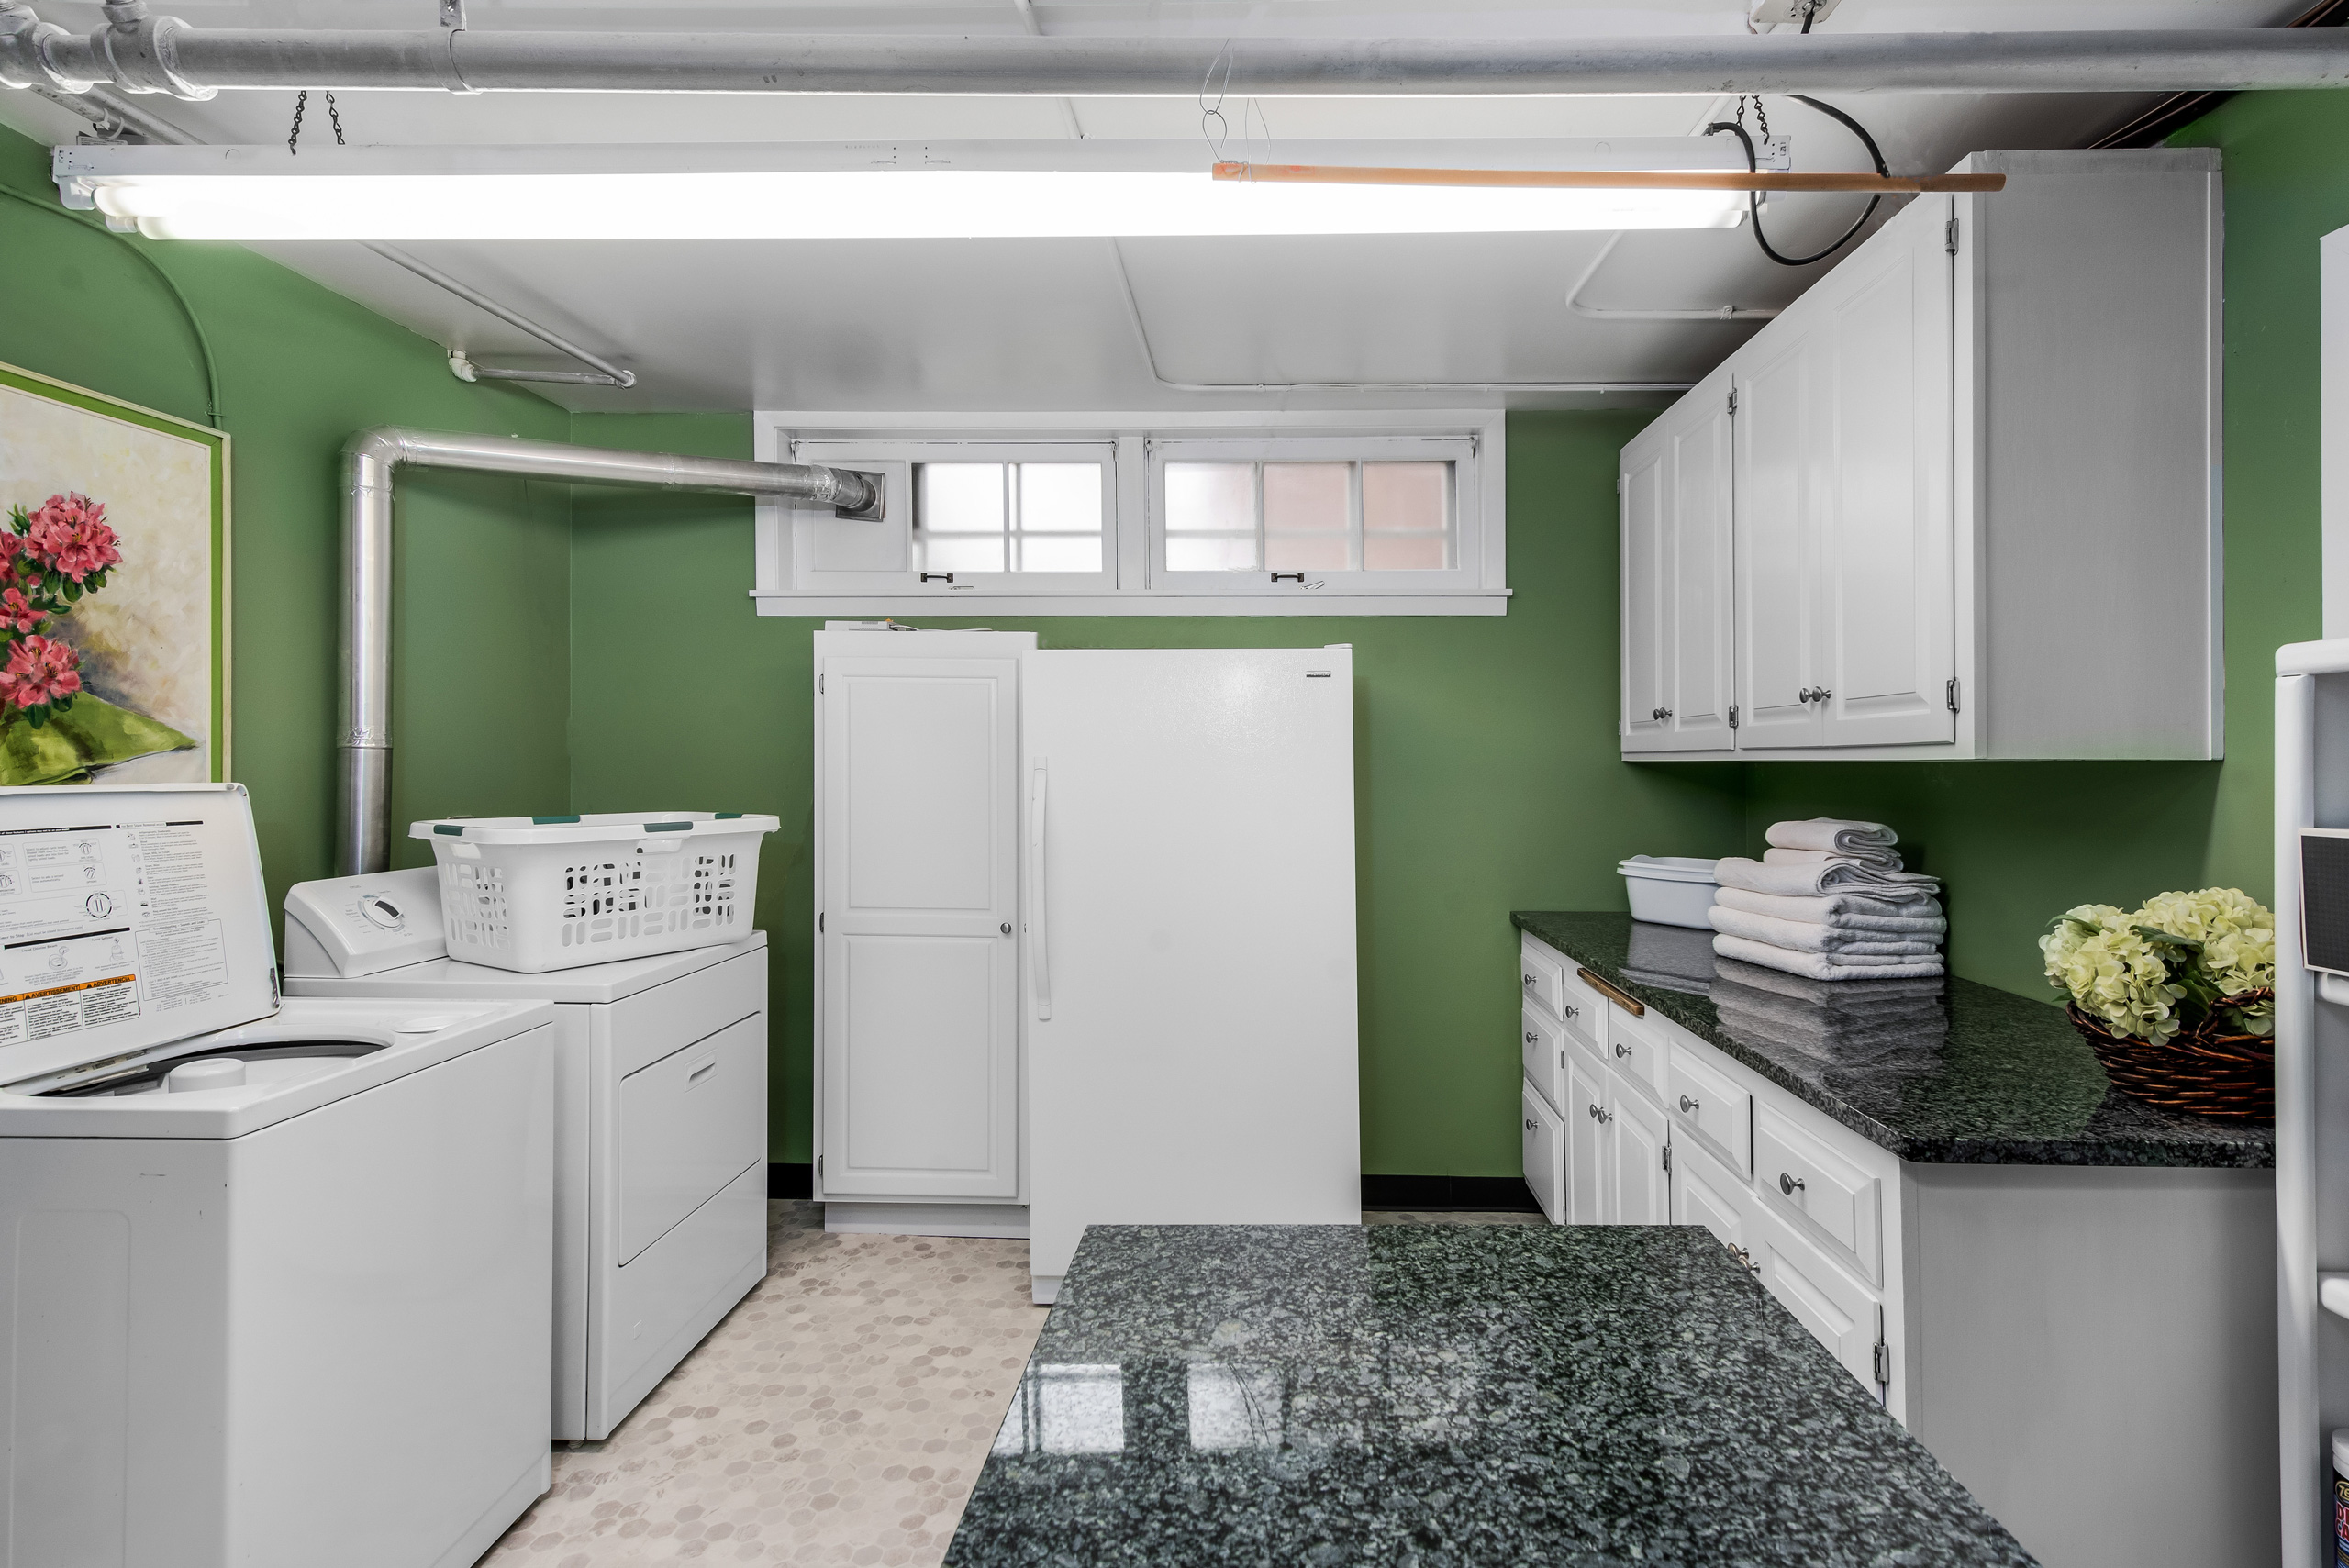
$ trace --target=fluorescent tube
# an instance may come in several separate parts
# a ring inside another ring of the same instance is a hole
[[[57,174],[67,198],[155,239],[230,240],[390,240],[1031,238],[1419,234],[1732,227],[1745,212],[1745,196],[1724,191],[1250,184],[1212,179],[1207,148],[1191,144],[1058,143],[833,149],[322,149],[289,157],[283,149],[148,147],[59,149]],[[1717,148],[1669,144],[1677,167],[1728,167]]]

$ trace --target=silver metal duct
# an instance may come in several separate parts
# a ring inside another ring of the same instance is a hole
[[[774,496],[833,509],[841,517],[882,517],[883,491],[876,476],[844,469],[617,450],[507,438],[421,431],[385,427],[358,433],[344,447],[345,523],[340,653],[342,679],[338,722],[337,875],[383,871],[389,866],[391,717],[391,584],[393,570],[393,492],[396,470],[406,464],[573,481]]]
[[[146,14],[141,4],[108,5],[110,26],[80,36],[39,20],[18,0],[0,0],[0,83],[73,91],[91,83],[200,99],[221,90],[307,88],[1005,95],[1193,97],[1212,67],[1233,96],[1528,95],[2168,91],[2332,87],[2349,84],[2349,28],[2299,28],[1513,39],[1195,39],[1026,36],[928,38],[755,34],[570,33],[453,28],[410,31],[210,29]]]

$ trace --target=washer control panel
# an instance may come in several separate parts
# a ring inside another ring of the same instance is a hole
[[[446,956],[436,868],[422,868],[297,884],[285,895],[285,974],[306,978],[358,977]]]

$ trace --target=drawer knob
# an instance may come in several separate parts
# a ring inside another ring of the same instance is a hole
[[[1752,1273],[1758,1277],[1762,1272],[1761,1264],[1754,1260],[1750,1252],[1742,1246],[1732,1243],[1725,1243],[1727,1251],[1745,1268]]]
[[[1805,1180],[1782,1172],[1778,1179],[1778,1184],[1783,1195],[1791,1195],[1797,1191],[1805,1189]]]
[[[1525,986],[1530,987],[1533,986],[1536,983],[1537,976],[1530,972],[1522,975],[1522,982]]]
[[[1562,1009],[1564,1017],[1570,1019],[1578,1017],[1578,1009],[1574,1004],[1564,1004]]]
[[[1601,1118],[1602,1114],[1599,1106],[1593,1104],[1586,1106],[1587,1114],[1595,1119]]]
[[[1595,1106],[1591,1108],[1597,1119],[1602,1125],[1613,1119],[1613,1113]]]
[[[1532,1032],[1526,1032],[1523,1038],[1526,1044],[1531,1045],[1538,1043],[1539,1036]]]
[[[1618,1059],[1626,1058],[1632,1054],[1631,1048],[1618,1041],[1612,1046],[1613,1053]]]
[[[1678,1103],[1680,1110],[1685,1114],[1694,1114],[1699,1109],[1699,1101],[1684,1095],[1679,1097]]]
[[[1524,1127],[1527,1131],[1538,1131],[1539,1124],[1534,1120],[1529,1119],[1524,1122]]]

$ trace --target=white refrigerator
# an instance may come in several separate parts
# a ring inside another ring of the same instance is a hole
[[[1022,905],[1031,1274],[1037,1301],[1052,1300],[1087,1224],[1357,1223],[1360,1217],[1352,650],[1342,646],[1305,650],[1039,650],[1021,655],[1021,781],[1026,820]]]

